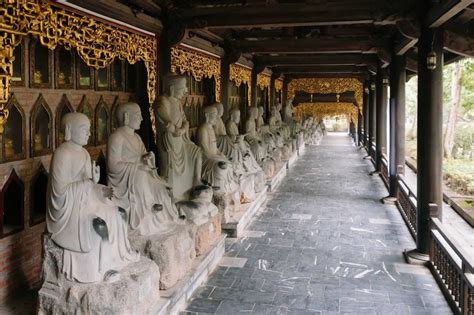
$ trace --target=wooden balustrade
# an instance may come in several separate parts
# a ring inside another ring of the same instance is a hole
[[[383,181],[387,188],[388,190],[389,188],[389,178],[388,165],[388,161],[386,156],[384,155],[382,155],[382,159],[381,176]]]
[[[416,211],[417,213],[417,204],[416,195],[412,192],[408,186],[404,181],[402,177],[397,176],[397,182],[398,186],[397,195],[397,205],[411,233],[416,240],[416,230],[417,226],[416,222],[417,218]]]
[[[474,255],[466,252],[459,246],[449,232],[443,229],[441,222],[436,218],[432,218],[432,227],[431,232],[432,240],[430,248],[430,260],[429,265],[432,272],[454,312],[458,314],[469,315],[474,314]]]

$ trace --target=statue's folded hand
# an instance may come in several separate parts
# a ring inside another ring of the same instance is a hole
[[[106,199],[107,197],[110,201],[114,196],[114,190],[113,188],[108,186],[105,186],[103,187],[102,188],[103,195]]]

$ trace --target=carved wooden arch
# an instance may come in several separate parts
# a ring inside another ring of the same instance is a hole
[[[111,127],[111,131],[112,133],[115,129],[119,127],[119,124],[117,114],[117,110],[119,105],[119,98],[120,97],[116,96],[112,104],[111,111],[110,123]],[[129,101],[133,101],[131,100],[129,99]]]
[[[24,229],[24,184],[17,174],[14,167],[8,178],[5,182],[0,192],[0,237],[2,238],[20,231]],[[7,209],[8,203],[14,201],[18,202],[18,205],[15,205],[15,211],[19,211],[19,226],[10,230],[6,231],[5,226],[5,213]],[[18,189],[15,189],[15,193],[19,195],[17,200],[14,199],[12,195],[7,195],[9,189],[12,184],[18,185]]]
[[[96,69],[106,67],[113,59],[118,58],[133,64],[140,60],[144,61],[148,77],[147,88],[150,107],[151,125],[155,128],[152,106],[156,96],[157,64],[157,40],[154,35],[133,31],[79,14],[74,12],[68,11],[50,1],[38,0],[25,1],[21,0],[7,0],[0,8],[0,14],[3,18],[4,23],[0,23],[0,134],[8,115],[4,107],[10,95],[10,89],[14,58],[13,51],[16,45],[20,43],[21,37],[28,34],[38,38],[41,44],[52,50],[58,45],[62,45],[67,49],[75,49],[80,57],[88,65]]]
[[[171,47],[171,71],[175,73],[186,74],[193,76],[196,81],[201,81],[204,77],[209,78],[213,78],[215,81],[215,97],[216,101],[220,101],[221,77],[221,59],[190,48],[181,46]]]
[[[66,94],[63,94],[63,95],[60,101],[56,110],[55,123],[55,147],[58,147],[61,143],[60,135],[62,131],[62,123],[61,121],[62,117],[61,116],[62,112],[65,107],[70,111],[68,112],[74,112],[74,109],[71,104]]]
[[[301,103],[295,107],[296,111],[296,115],[301,121],[301,117],[305,116],[309,116],[321,118],[328,115],[347,115],[347,117],[357,123],[358,117],[358,107],[354,103],[342,102],[323,102],[321,103]]]
[[[95,110],[94,121],[95,141],[96,145],[102,144],[106,144],[106,140],[110,136],[111,130],[111,112],[108,105],[105,101],[103,97],[104,96],[101,96],[96,106]],[[107,116],[106,126],[107,132],[107,134],[105,142],[103,141],[99,141],[99,115],[102,108],[104,108],[106,112]]]
[[[46,154],[51,153],[53,148],[53,115],[49,105],[46,101],[41,93],[40,93],[37,99],[34,104],[32,109],[30,113],[30,148],[31,156],[38,156]],[[35,141],[34,139],[36,128],[36,122],[37,116],[42,108],[45,110],[48,116],[48,126],[49,144],[49,148],[44,149],[37,153],[34,148]]]
[[[257,76],[257,85],[261,90],[265,90],[266,87],[267,89],[267,97],[269,101],[270,99],[270,94],[271,94],[270,90],[271,80],[271,76],[263,73],[258,73]]]
[[[248,88],[247,101],[249,107],[251,104],[251,75],[252,71],[251,69],[238,64],[231,64],[230,67],[229,80],[234,82],[237,87],[238,87],[242,84],[246,84]]]
[[[49,176],[49,174],[41,161],[35,173],[30,182],[30,195],[29,218],[30,226],[32,226],[40,223],[45,220],[45,215],[40,214],[38,215],[35,211],[39,205],[40,200],[38,200],[37,196],[46,198],[47,183]],[[45,182],[40,182],[38,187],[40,187],[40,191],[36,191],[36,185],[37,181],[42,177],[40,176],[44,176],[46,180]],[[43,205],[46,211],[46,203]]]
[[[25,113],[22,107],[19,103],[14,94],[13,93],[5,107],[9,112],[11,116],[12,107],[16,109],[21,117],[21,153],[17,154],[13,157],[8,159],[8,161],[13,161],[22,159],[26,157],[26,148],[25,144],[26,140],[26,122]],[[2,162],[7,161],[5,151],[5,141],[7,140],[7,136],[6,131],[2,138],[2,144],[3,148],[2,153],[3,153],[2,157]],[[5,127],[7,127],[8,122],[7,120]]]
[[[291,80],[288,85],[288,99],[294,99],[296,91],[304,91],[310,93],[316,93],[329,94],[333,93],[337,94],[341,94],[345,92],[354,92],[356,101],[358,106],[361,107],[363,103],[362,101],[363,93],[363,83],[355,78],[302,78]]]

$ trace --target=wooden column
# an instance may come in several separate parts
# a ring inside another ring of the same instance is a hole
[[[387,114],[387,86],[388,82],[383,69],[379,65],[377,73],[376,82],[376,148],[376,172],[381,172],[382,168],[382,157],[386,150],[386,142]]]
[[[270,107],[275,105],[275,80],[278,78],[275,76],[276,75],[272,73],[270,84],[270,88],[269,86],[270,91],[269,94],[270,94],[269,105]],[[279,75],[278,76],[279,78]]]
[[[161,38],[159,45],[159,54],[158,58],[159,64],[159,75],[160,85],[159,83],[160,94],[164,93],[166,89],[166,78],[171,72],[171,46],[166,38]]]
[[[363,139],[363,143],[367,150],[368,150],[368,141],[369,121],[369,89],[370,83],[366,80],[364,84],[363,105],[363,120],[364,118],[363,125],[364,134]]]
[[[228,119],[230,110],[229,105],[229,93],[230,71],[230,67],[229,58],[226,57],[228,56],[223,56],[225,57],[221,59],[221,90],[220,88],[221,94],[221,103],[223,104],[224,108],[224,112],[223,119]]]
[[[282,92],[282,106],[284,107],[287,101],[288,95],[288,87],[289,81],[290,81],[288,77],[286,77],[283,79]]]
[[[362,136],[362,132],[363,118],[360,107],[359,109],[358,107],[358,114],[357,131],[357,140],[356,144],[360,146],[363,145]]]
[[[252,107],[256,107],[257,105],[257,75],[258,73],[257,66],[254,65],[253,69],[252,67],[251,78],[251,84],[250,82],[251,90],[251,102],[250,106]]]
[[[369,115],[368,128],[369,132],[368,143],[368,151],[370,156],[374,156],[376,154],[373,151],[372,143],[375,142],[376,132],[376,97],[375,80],[374,76],[371,76],[369,92],[369,96],[368,109]]]
[[[401,56],[393,55],[390,70],[390,122],[389,127],[390,149],[389,165],[390,185],[390,197],[395,198],[397,197],[397,191],[398,187],[397,182],[397,174],[403,175],[405,168],[405,95],[406,69],[406,60],[404,55]]]
[[[426,26],[422,26],[421,33],[418,43],[418,102],[417,177],[417,245],[416,250],[408,252],[406,256],[409,262],[414,263],[427,261],[429,257],[429,251],[431,239],[430,234],[430,217],[436,217],[441,219],[442,211],[442,159],[443,155],[442,138],[442,104],[443,88],[442,84],[443,56],[443,41],[442,32],[438,29],[431,29]],[[429,55],[435,53],[436,67],[430,70],[427,66],[427,59]]]

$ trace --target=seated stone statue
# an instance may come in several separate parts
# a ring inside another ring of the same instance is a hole
[[[202,149],[204,158],[203,160],[202,175],[203,180],[211,185],[216,187],[218,190],[226,193],[235,191],[237,188],[234,179],[232,164],[227,158],[217,147],[217,142],[214,128],[217,118],[217,108],[214,106],[208,106],[204,108],[205,122],[198,128],[197,135],[197,141],[200,148]]]
[[[178,211],[172,200],[170,189],[165,181],[159,177],[156,170],[154,153],[146,151],[143,141],[135,131],[139,129],[142,121],[141,111],[139,105],[135,103],[120,104],[117,110],[117,120],[120,127],[113,132],[108,140],[107,155],[108,182],[114,189],[115,194],[124,209],[126,209],[129,217],[129,224],[132,230],[137,230],[140,235],[151,235],[169,232],[182,222],[178,215]]]
[[[63,251],[62,272],[68,280],[86,283],[98,282],[104,280],[116,280],[120,276],[117,272],[128,264],[139,260],[139,255],[131,249],[127,236],[127,228],[126,217],[111,200],[113,196],[113,189],[99,184],[100,170],[91,160],[89,153],[82,147],[88,143],[90,132],[90,121],[83,113],[68,113],[63,118],[62,122],[65,128],[65,141],[57,148],[52,157],[47,198],[47,211],[46,220],[48,232],[52,234],[51,238]]]
[[[168,95],[160,95],[157,100],[157,105],[154,110],[157,118],[157,123],[158,137],[157,142],[159,150],[159,166],[160,173],[167,181],[171,187],[176,200],[188,199],[193,186],[201,184],[202,152],[189,138],[189,125],[181,102],[187,91],[186,82],[186,78],[182,76],[172,75],[167,78],[167,85]]]
[[[264,126],[265,124],[264,118],[263,117],[264,113],[264,109],[263,106],[258,106],[258,113],[256,121],[256,127],[257,131],[260,131],[260,128]]]
[[[182,201],[178,202],[180,209],[185,213],[187,221],[199,226],[208,222],[210,218],[214,216],[218,213],[218,209],[212,202],[213,193],[212,188],[206,185],[198,185],[193,188],[191,195],[191,200],[187,201]]]
[[[262,140],[259,135],[257,131],[256,121],[258,117],[258,109],[255,107],[251,107],[249,110],[249,117],[246,123],[245,127],[246,135],[245,139],[247,140],[251,148],[253,154],[257,161],[257,162],[262,163],[267,157],[267,152],[265,148]]]

